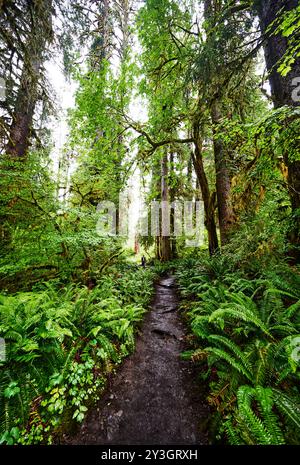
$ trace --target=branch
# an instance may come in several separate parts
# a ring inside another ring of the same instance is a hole
[[[130,119],[127,115],[123,114],[123,116],[125,120],[129,127],[133,129],[142,136],[144,136],[151,147],[155,150],[160,147],[165,145],[172,144],[179,144],[192,143],[195,139],[191,137],[182,139],[174,138],[176,139],[172,138],[160,141],[154,141],[150,135],[140,126],[140,124],[135,122]]]
[[[242,2],[239,4],[237,6],[235,1],[232,2],[232,5],[226,5],[225,9],[224,7],[224,12],[221,16],[221,20],[223,20],[223,21],[232,15],[246,10],[250,8],[251,6],[251,2],[248,0],[244,1],[246,2]]]
[[[159,71],[167,64],[173,61],[178,61],[178,57],[173,57],[171,58],[166,60],[161,63],[161,64],[149,71],[150,73],[154,73]]]
[[[98,272],[98,274],[100,274],[101,276],[101,274],[104,269],[105,268],[116,258],[117,258],[126,251],[122,250],[115,254],[110,257],[109,258],[108,260],[104,262],[104,263],[100,268]]]
[[[175,23],[172,24],[176,27],[177,27],[185,32],[190,35],[195,35],[193,36],[199,37],[200,33],[199,32],[195,32],[187,29]]]

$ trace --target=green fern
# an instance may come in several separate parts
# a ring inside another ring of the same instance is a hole
[[[213,322],[219,319],[223,319],[232,320],[241,320],[249,324],[252,324],[258,328],[266,335],[269,337],[272,337],[268,329],[265,325],[259,318],[259,317],[248,308],[242,305],[235,303],[229,303],[227,304],[223,304],[219,309],[214,311],[211,315],[209,319],[210,322]]]
[[[237,392],[238,414],[237,414],[245,424],[249,425],[249,432],[253,437],[256,444],[270,444],[268,445],[284,444],[284,439],[280,428],[278,424],[278,419],[272,411],[273,403],[272,390],[268,388],[263,388],[259,386],[252,388],[249,386],[241,386]],[[262,413],[260,418],[254,411],[252,407],[252,401],[257,400],[259,411]]]
[[[250,375],[252,368],[248,358],[247,357],[242,351],[237,344],[236,344],[231,340],[224,336],[218,335],[211,335],[209,336],[208,337],[208,341],[218,345],[222,347],[224,347],[230,350],[236,358],[238,362],[242,364],[249,375]]]
[[[209,353],[214,355],[217,359],[220,359],[225,361],[236,370],[243,375],[251,382],[252,380],[252,376],[251,372],[249,372],[239,360],[237,360],[232,356],[225,351],[221,349],[219,349],[215,347],[206,347],[204,350]]]
[[[294,399],[278,389],[273,389],[274,402],[279,411],[283,414],[285,419],[295,428],[298,430],[298,435],[300,432],[300,405],[299,401]]]

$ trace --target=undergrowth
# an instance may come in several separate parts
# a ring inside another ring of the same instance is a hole
[[[193,333],[193,347],[182,355],[200,366],[201,378],[209,384],[209,392],[208,401],[214,412],[213,423],[215,442],[228,442],[232,444],[299,444],[300,438],[299,351],[300,345],[300,271],[281,262],[263,269],[250,277],[248,273],[239,268],[225,254],[210,258],[188,258],[178,263],[176,275],[183,298],[182,309],[186,315]]]
[[[152,293],[152,283],[155,275],[154,271],[130,266],[102,277],[93,289],[80,285],[71,284],[62,288],[55,282],[48,282],[39,286],[38,290],[30,292],[19,292],[14,295],[0,294],[0,336],[6,340],[6,360],[0,364],[0,432],[1,444],[50,444],[58,440],[67,427],[71,428],[74,422],[82,422],[88,409],[99,397],[105,386],[107,376],[114,371],[116,367],[134,348],[134,333],[146,310]]]

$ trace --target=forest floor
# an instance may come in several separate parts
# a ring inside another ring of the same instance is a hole
[[[204,393],[197,382],[191,363],[180,359],[180,353],[186,349],[186,330],[178,312],[178,299],[174,277],[162,277],[155,287],[155,293],[150,312],[146,316],[137,340],[135,353],[128,357],[110,381],[104,395],[93,410],[89,414],[75,435],[64,440],[68,444],[161,444],[188,445],[208,443],[207,424],[209,412]]]

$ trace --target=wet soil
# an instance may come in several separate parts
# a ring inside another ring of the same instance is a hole
[[[111,381],[106,392],[95,408],[91,411],[75,436],[66,440],[67,444],[99,444],[183,445],[208,444],[208,439],[205,430],[209,414],[204,395],[189,362],[181,360],[180,353],[186,349],[186,330],[179,314],[175,282],[171,275],[160,279],[155,288],[155,294],[151,310],[146,317],[137,340],[135,353],[127,358]]]

